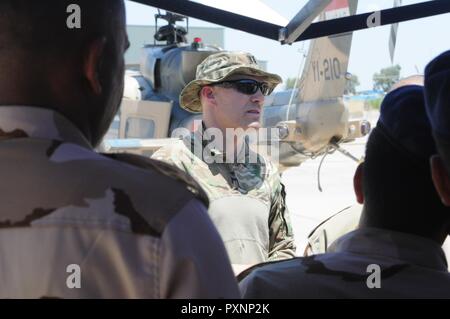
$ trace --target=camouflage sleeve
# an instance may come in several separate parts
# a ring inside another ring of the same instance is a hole
[[[152,159],[164,162],[174,166],[191,175],[192,175],[192,166],[193,160],[191,152],[185,147],[182,141],[180,141],[177,144],[163,147],[161,148],[152,155]]]
[[[179,168],[180,169],[186,171],[183,165],[180,157],[181,153],[177,144],[174,148],[174,146],[169,146],[163,147],[156,151],[151,157],[152,159],[164,162],[172,165]]]
[[[200,298],[224,298],[239,299],[240,295],[237,283],[225,247],[219,234],[212,222],[205,207],[198,201],[192,200],[174,217],[164,231],[161,247],[164,247],[159,261],[161,270],[160,293],[161,298],[191,299]]]
[[[188,190],[198,199],[205,204],[206,207],[209,207],[209,200],[207,195],[203,189],[195,180],[191,175],[184,170],[180,169],[172,163],[148,158],[138,155],[126,153],[117,153],[115,154],[103,154],[103,155],[125,163],[145,169],[149,169],[158,172],[182,183],[186,185]]]
[[[291,258],[295,257],[295,250],[296,250],[289,212],[286,205],[286,194],[284,189],[284,185],[280,182],[272,203],[269,218],[269,257],[268,261],[272,261]]]

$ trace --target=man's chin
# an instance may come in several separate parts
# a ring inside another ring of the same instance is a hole
[[[254,121],[256,122],[252,122],[246,127],[249,128],[255,129],[259,129],[261,128],[261,124],[262,123],[258,122]]]

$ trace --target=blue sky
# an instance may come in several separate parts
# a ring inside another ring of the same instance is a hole
[[[448,33],[450,29],[450,13],[438,16],[401,23],[399,27],[396,51],[394,60],[394,64],[400,64],[402,68],[401,75],[406,76],[422,72],[427,63],[441,52],[450,49],[450,43]],[[280,74],[283,79],[297,76],[302,58],[301,50],[307,49],[308,43],[296,43],[290,46],[282,46],[278,42],[227,28],[225,32],[225,50],[240,50],[252,52],[259,59],[268,61],[268,70]],[[388,45],[390,26],[384,26],[355,32],[350,58],[349,71],[359,77],[361,84],[358,89],[362,90],[372,88],[372,75],[384,67],[391,66]],[[153,25],[156,9],[127,1],[127,24]],[[261,0],[266,4],[283,16],[290,20],[306,2],[306,0]],[[392,7],[393,0],[359,0],[358,13],[367,12]],[[190,25],[201,26],[219,26],[194,19],[189,20]],[[403,0],[403,5],[421,2],[414,0]]]

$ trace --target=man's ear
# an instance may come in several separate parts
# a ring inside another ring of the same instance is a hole
[[[106,38],[102,37],[94,40],[89,45],[86,50],[84,58],[84,66],[83,71],[86,78],[88,82],[90,87],[96,96],[102,94],[102,87],[101,83],[99,79],[99,72],[106,42]]]
[[[200,94],[201,99],[203,99],[209,101],[209,103],[216,104],[215,101],[215,97],[213,88],[210,86],[205,86],[203,87],[202,87],[199,94]]]
[[[431,172],[434,185],[440,197],[443,204],[450,207],[450,178],[446,170],[443,162],[439,155],[432,156],[430,161],[431,165]]]
[[[364,164],[360,163],[357,168],[355,172],[353,180],[354,190],[356,197],[356,199],[359,204],[363,204],[364,202],[363,183],[363,174]]]

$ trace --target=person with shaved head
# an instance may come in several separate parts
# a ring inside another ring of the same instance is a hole
[[[125,8],[122,0],[2,0],[0,4],[0,163],[1,194],[0,209],[0,298],[238,298],[239,292],[224,245],[207,212],[208,199],[195,181],[179,170],[143,157],[123,154],[103,155],[94,151],[106,132],[119,107],[123,91],[124,71],[124,53],[129,45],[125,27]]]
[[[429,166],[429,158],[436,153],[430,123],[426,114],[423,85],[411,78],[388,93],[382,102],[379,119],[367,142],[364,162],[358,166],[354,178],[354,188],[357,200],[363,206],[358,228],[336,239],[329,248],[327,253],[257,266],[240,275],[243,298],[450,298],[450,275],[447,269],[448,264],[442,246],[450,230],[450,208],[442,204],[434,187]]]

